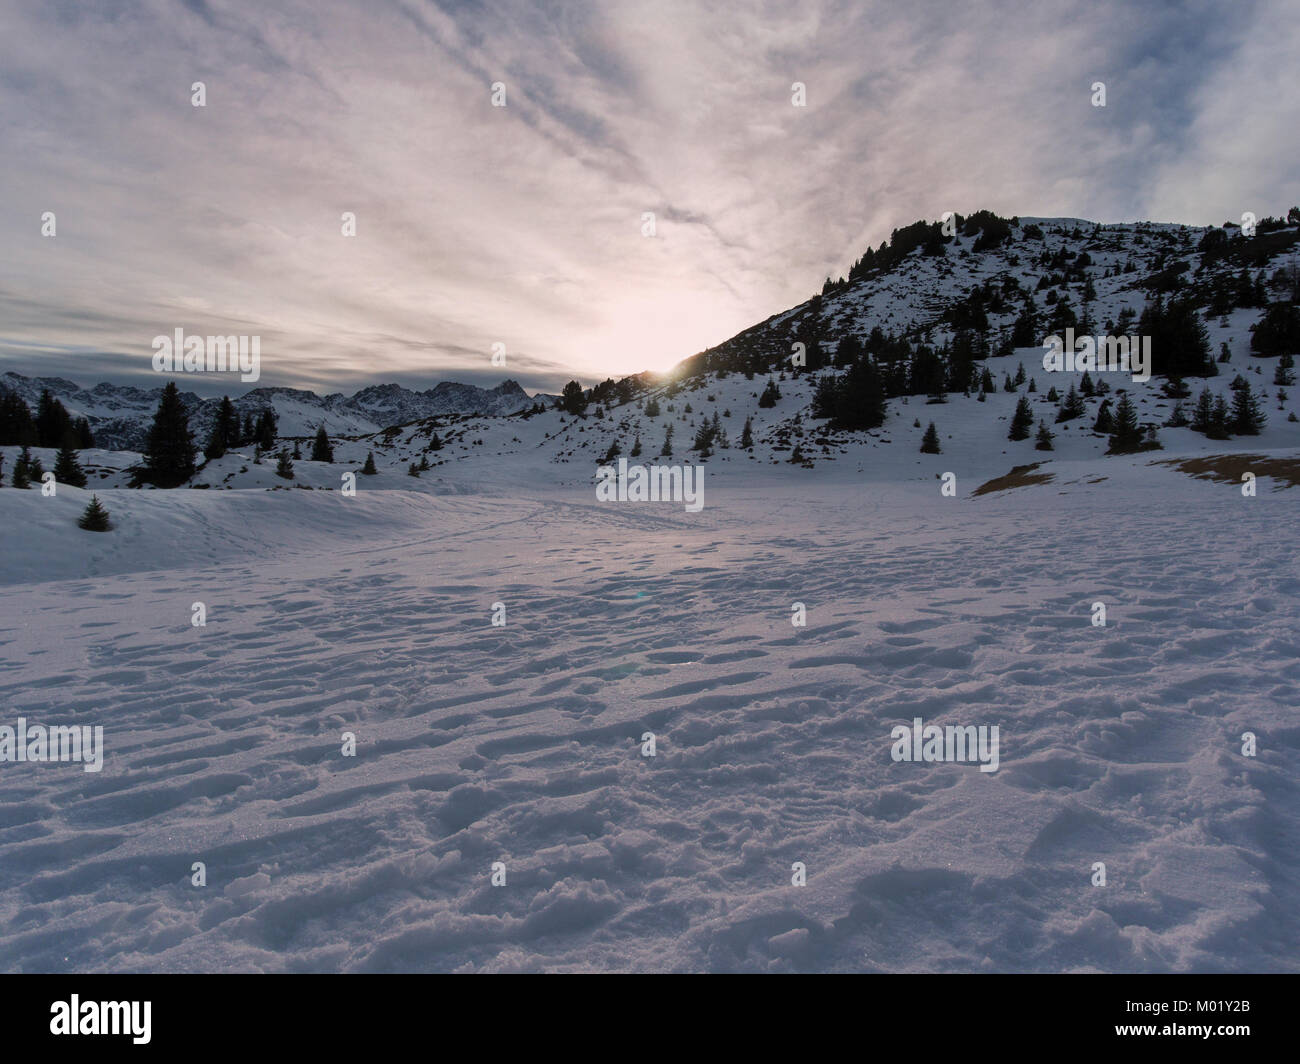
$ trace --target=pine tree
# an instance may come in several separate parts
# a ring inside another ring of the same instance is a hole
[[[276,471],[276,475],[284,479],[290,480],[294,480],[294,468],[291,456],[286,448],[282,448],[278,454]]]
[[[1053,443],[1054,435],[1048,428],[1044,420],[1040,418],[1036,436],[1035,449],[1045,451],[1049,451],[1053,450]]]
[[[30,411],[24,402],[14,391],[0,392],[0,445],[35,445],[37,441],[36,427]]]
[[[670,422],[667,426],[665,436],[660,455],[664,457],[672,457],[673,424]]]
[[[1175,405],[1168,420],[1165,423],[1166,427],[1185,427],[1189,425],[1189,420],[1181,400],[1179,400]]]
[[[1111,410],[1111,404],[1109,399],[1104,399],[1100,406],[1092,430],[1097,433],[1109,435],[1113,429],[1113,416]]]
[[[740,445],[743,449],[752,449],[754,445],[752,430],[752,418],[747,417],[742,431],[742,435]]]
[[[1012,419],[1008,435],[1008,439],[1015,441],[1023,440],[1028,438],[1033,422],[1032,408],[1027,396],[1021,396]]]
[[[213,429],[214,433],[220,431],[220,441],[224,452],[241,445],[241,434],[239,416],[228,396],[223,396],[218,408]]]
[[[1051,386],[1045,398],[1048,402],[1053,403],[1059,402],[1059,395],[1055,387],[1056,386]]]
[[[299,442],[295,439],[293,453],[293,459],[297,461],[302,459],[301,448]]]
[[[781,397],[781,393],[774,380],[769,379],[766,387],[759,399],[758,404],[760,408],[769,408],[774,407]]]
[[[36,417],[37,444],[42,447],[55,448],[63,446],[65,438],[73,426],[72,419],[59,400],[53,397],[49,390],[45,388],[40,395]]]
[[[1037,392],[1036,382],[1035,379],[1031,377],[1028,382],[1027,393],[1033,394]]]
[[[1229,423],[1229,410],[1224,396],[1220,395],[1215,397],[1210,416],[1210,427],[1207,433],[1208,438],[1219,440],[1225,440],[1230,438]]]
[[[930,422],[923,438],[920,448],[920,453],[933,454],[941,454],[940,442],[934,422]]]
[[[188,425],[188,419],[175,382],[169,382],[165,387],[147,439],[142,467],[135,474],[136,483],[149,483],[162,488],[176,487],[193,477],[197,450]]]
[[[26,455],[26,470],[29,481],[36,483],[41,481],[44,475],[44,470],[43,465],[39,457],[31,455],[25,447],[23,454]]]
[[[646,417],[651,418],[660,416],[660,405],[657,398],[652,398],[646,401],[644,412]]]
[[[366,460],[361,470],[361,474],[369,476],[378,475],[373,456],[373,452],[368,452]]]
[[[1023,362],[1018,364],[1018,371],[1014,378],[1013,382],[1016,388],[1026,383],[1026,373]]]
[[[64,446],[57,454],[54,472],[56,480],[59,484],[65,484],[84,489],[88,480],[78,461],[76,450],[71,446]]]
[[[622,453],[617,440],[613,440],[602,461],[602,464],[609,464]]]
[[[333,450],[323,424],[318,427],[313,443],[310,460],[317,462],[331,463],[334,461]]]
[[[408,475],[414,477],[419,477],[420,471],[417,463],[411,462],[408,467]]]
[[[430,442],[428,448],[431,451],[438,451],[442,449],[444,444],[436,432],[435,430],[431,435]]]
[[[1267,419],[1256,396],[1252,392],[1248,382],[1243,381],[1242,386],[1234,390],[1233,404],[1230,419],[1230,431],[1239,435],[1259,435]]]
[[[634,439],[634,443],[630,452],[629,451],[629,456],[634,458],[640,456],[642,452],[642,447],[639,433],[637,433]]]
[[[1280,386],[1288,386],[1295,383],[1294,364],[1294,356],[1289,353],[1283,353],[1280,358],[1274,373],[1273,384]]]
[[[98,532],[107,532],[112,530],[113,525],[109,514],[99,501],[96,495],[92,495],[92,499],[78,520],[78,527],[84,530]]]
[[[422,471],[427,471],[430,467],[428,460],[427,455],[422,455],[419,465],[419,469]]]
[[[564,385],[559,402],[562,411],[581,416],[589,403],[580,382],[573,380]]]
[[[209,462],[223,457],[227,452],[225,427],[218,418],[213,423],[208,440],[204,447],[204,455]]]
[[[1056,419],[1057,424],[1081,417],[1086,413],[1086,402],[1072,384],[1070,390],[1061,402]]]
[[[30,455],[29,450],[25,445],[17,458],[12,476],[12,487],[20,489],[28,489],[30,480],[29,473]]]
[[[255,436],[257,441],[265,451],[271,450],[275,442],[278,426],[278,418],[272,408],[265,408],[259,415],[255,429]]]
[[[1142,434],[1138,424],[1136,408],[1126,392],[1121,397],[1115,411],[1113,427],[1109,442],[1108,453],[1115,454],[1134,453],[1141,449]]]

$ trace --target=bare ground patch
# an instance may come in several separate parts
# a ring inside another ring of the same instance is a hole
[[[1031,464],[1013,467],[1009,473],[985,482],[971,492],[972,497],[1022,487],[1053,482],[1056,476],[1052,473],[1034,473],[1044,463],[1038,462]]]
[[[1283,483],[1288,487],[1300,484],[1300,456],[1273,457],[1257,454],[1223,454],[1184,459],[1168,459],[1150,464],[1171,466],[1196,478],[1239,485],[1243,473],[1250,472],[1257,477],[1266,476]]]

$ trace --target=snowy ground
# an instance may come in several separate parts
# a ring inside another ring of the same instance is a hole
[[[0,575],[0,722],[103,724],[107,755],[98,775],[75,765],[0,764],[0,970],[1298,970],[1300,953],[1299,749],[1300,585],[1293,546],[1300,492],[1261,478],[1258,497],[1160,465],[1166,454],[1053,462],[1051,483],[972,498],[978,478],[959,479],[958,498],[941,498],[934,474],[960,460],[940,455],[910,479],[864,483],[854,468],[719,470],[699,514],[675,505],[600,504],[574,469],[486,484],[468,473],[386,474],[351,500],[329,491],[101,492],[120,529],[99,538],[70,527],[87,494],[0,491],[7,563]],[[920,716],[929,724],[1000,725],[1001,768],[892,762],[890,729]],[[807,605],[807,628],[791,627],[791,603]],[[356,733],[357,757],[341,757],[342,732]],[[190,626],[193,602],[206,603],[207,627]],[[641,757],[643,732],[657,734],[657,757]],[[1093,602],[1107,603],[1108,626],[1091,625]],[[1241,755],[1244,731],[1257,735],[1258,757]],[[493,602],[507,606],[506,627],[490,626]],[[191,885],[193,862],[206,862],[207,886]],[[807,886],[791,886],[793,862],[806,863]],[[506,863],[506,886],[489,884],[495,861]],[[1106,863],[1107,886],[1092,886],[1093,863]]]

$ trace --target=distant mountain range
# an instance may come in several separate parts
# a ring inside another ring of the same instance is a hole
[[[233,401],[241,417],[273,407],[279,422],[280,437],[311,436],[322,423],[331,436],[367,435],[391,426],[440,415],[467,414],[497,416],[513,414],[540,401],[549,406],[557,397],[542,392],[531,397],[515,380],[507,380],[492,389],[445,381],[426,391],[413,391],[394,383],[367,387],[349,397],[337,392],[322,397],[309,390],[270,387],[253,389]],[[102,382],[88,389],[61,377],[30,377],[7,371],[0,378],[0,390],[16,392],[34,412],[40,395],[46,388],[76,417],[87,417],[99,448],[140,450],[159,401],[163,386],[148,389]],[[180,395],[190,416],[190,424],[200,445],[205,440],[220,402],[183,391]]]

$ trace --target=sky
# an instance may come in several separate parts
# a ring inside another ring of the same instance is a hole
[[[156,387],[152,337],[174,333],[260,336],[262,384],[345,392],[390,380],[421,389],[447,379],[490,386],[509,376],[531,391],[661,370],[807,298],[897,227],[952,211],[1209,224],[1284,213],[1300,199],[1300,4],[1295,0],[860,2],[430,2],[426,0],[95,0],[0,1],[0,371]],[[206,395],[247,391],[237,378],[189,374],[183,386]],[[1093,106],[1096,81],[1105,82],[1106,107]],[[355,236],[343,235],[345,211],[355,215]],[[205,106],[194,106],[194,82],[204,83]],[[45,212],[54,213],[54,236],[42,235]]]

